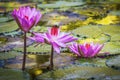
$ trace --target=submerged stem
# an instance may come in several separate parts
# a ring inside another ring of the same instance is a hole
[[[26,32],[24,32],[24,51],[23,58],[22,69],[24,72],[25,68],[26,58]]]
[[[50,64],[50,70],[54,70],[53,69],[54,66],[53,61],[54,49],[52,45],[51,47],[51,51]]]

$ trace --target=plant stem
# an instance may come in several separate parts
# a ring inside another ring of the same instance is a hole
[[[22,69],[24,72],[25,68],[26,58],[26,32],[24,32],[24,49],[23,60]]]
[[[51,51],[50,64],[50,70],[54,70],[53,69],[54,66],[53,61],[54,49],[52,45],[51,47]]]

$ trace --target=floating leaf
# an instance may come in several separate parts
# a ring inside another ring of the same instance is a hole
[[[35,26],[37,27],[33,27],[32,30],[35,32],[43,32],[47,31],[47,28],[44,26]]]
[[[102,33],[100,28],[99,27],[101,26],[97,26],[89,25],[88,26],[84,26],[77,28],[71,32],[75,33],[74,34],[84,35],[90,37],[91,38],[92,37],[96,37]]]
[[[76,80],[77,78],[77,80],[82,79],[87,79],[92,77],[96,77],[97,75],[97,77],[106,76],[104,77],[111,76],[118,76],[120,73],[120,72],[109,68],[103,67],[95,67],[87,66],[81,67],[83,66],[78,66],[74,65],[74,66],[67,67],[53,71],[48,72],[41,75],[37,77],[37,80],[50,80],[48,79],[53,80],[68,80],[72,79]]]
[[[37,54],[44,54],[42,55],[46,54],[50,54],[49,53],[51,50],[51,46],[46,44],[38,44],[40,45],[35,44],[33,45],[32,45],[28,47],[27,46],[27,51],[28,53]],[[16,48],[13,50],[22,51],[23,53],[23,48]]]
[[[14,22],[16,21],[10,21],[12,22],[2,23],[0,25],[0,33],[6,32],[10,32],[18,29],[18,27],[16,23]]]
[[[119,26],[115,25],[110,25],[106,26],[101,26],[99,27],[103,33],[106,33],[112,36],[112,34],[120,34],[120,26],[118,25]]]
[[[5,22],[12,20],[13,19],[9,16],[5,17],[0,17],[0,23]]]
[[[82,2],[72,2],[60,1],[55,2],[57,3],[51,4],[39,4],[38,7],[41,8],[54,8],[67,7],[75,6],[79,6],[85,4]]]
[[[120,54],[120,43],[118,42],[107,42],[104,46],[101,52],[106,52],[111,53],[108,55],[113,54]]]
[[[9,51],[11,52],[0,52],[0,60],[4,60],[12,58],[14,58],[19,55],[21,54],[13,51]]]
[[[106,63],[107,66],[117,70],[120,70],[120,56],[118,56],[107,60]]]
[[[28,73],[20,71],[21,70],[9,69],[4,69],[0,68],[0,80],[30,80],[30,77]]]
[[[100,57],[97,57],[99,56],[92,58],[80,58],[76,60],[74,64],[80,65],[81,66],[87,66],[100,67],[106,67],[105,63],[107,59],[108,58],[110,57],[105,57],[104,55]]]

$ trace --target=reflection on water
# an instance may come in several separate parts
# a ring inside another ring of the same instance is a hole
[[[38,67],[42,64],[48,61],[49,61],[49,55],[40,55],[31,54],[27,55],[28,57],[29,58],[34,59],[36,63],[37,67]]]

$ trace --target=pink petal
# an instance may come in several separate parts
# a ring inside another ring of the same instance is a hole
[[[84,45],[80,45],[80,47],[81,51],[85,54],[83,55],[87,54],[88,51],[87,50]]]
[[[71,42],[75,40],[77,40],[77,38],[74,38],[71,36],[66,35],[66,36],[60,38],[59,41],[66,43]]]
[[[35,20],[36,19],[35,25],[38,23],[42,16],[43,15],[39,13],[41,12],[37,13]]]
[[[61,47],[66,47],[66,45],[65,44],[61,42],[55,41],[56,44]]]
[[[54,42],[52,42],[52,45],[54,49],[57,53],[60,53],[60,49],[58,45]]]
[[[70,35],[70,32],[69,34],[67,33],[62,33],[64,32],[60,33],[59,38],[60,39],[62,39]]]
[[[46,33],[45,32],[44,37],[48,42],[51,42],[52,40],[52,36],[48,33]]]
[[[99,53],[101,49],[102,49],[104,45],[98,45],[96,50],[95,48],[95,50],[92,56],[93,56]]]
[[[94,51],[91,46],[87,51],[88,52],[84,55],[87,57],[92,57],[92,55],[94,52]]]
[[[80,56],[79,52],[72,46],[74,45],[70,46],[69,47],[69,48],[71,51],[79,56]]]

